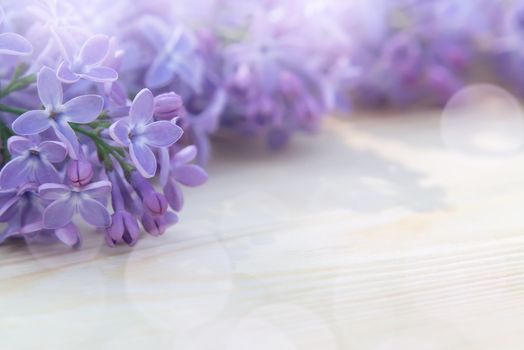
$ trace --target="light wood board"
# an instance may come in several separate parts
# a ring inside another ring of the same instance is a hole
[[[134,249],[104,247],[102,238],[94,232],[85,232],[84,249],[76,253],[58,246],[29,248],[14,243],[0,247],[0,349],[179,349],[206,350],[299,349],[414,350],[523,349],[524,345],[524,156],[520,151],[505,157],[467,155],[443,142],[440,114],[419,112],[408,115],[368,115],[328,121],[318,137],[298,137],[287,151],[271,155],[254,143],[218,141],[210,171],[211,180],[203,188],[186,190],[186,205],[179,224],[161,238],[144,237]]]

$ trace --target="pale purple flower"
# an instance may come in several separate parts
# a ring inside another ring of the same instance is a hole
[[[28,183],[15,189],[0,190],[0,222],[7,222],[7,226],[0,235],[0,244],[6,239],[13,236],[18,236],[23,237],[27,235],[31,235],[37,233],[43,229],[42,214],[43,206],[41,201],[36,193],[37,187],[35,183]]]
[[[198,52],[197,41],[195,37],[188,31],[180,25],[175,26],[174,30],[166,26],[164,22],[153,17],[146,17],[141,21],[142,30],[144,34],[157,51],[157,55],[146,72],[145,81],[146,86],[155,89],[165,87],[176,78],[187,84],[195,91],[200,91],[204,72],[204,63]]]
[[[14,55],[16,56],[25,55],[29,55],[33,52],[33,48],[30,42],[22,36],[18,34],[14,33],[0,33],[0,54]],[[2,23],[5,15],[3,10],[0,6],[0,24]]]
[[[208,176],[204,169],[197,165],[191,163],[197,156],[197,148],[194,146],[187,146],[174,155],[172,161],[170,171],[171,176],[167,177],[163,190],[167,200],[171,208],[176,211],[180,211],[183,207],[184,199],[180,185],[191,187],[199,186],[206,182],[208,178]]]
[[[38,74],[37,85],[39,97],[44,106],[44,110],[34,110],[26,112],[17,118],[12,124],[12,128],[15,133],[26,136],[39,134],[50,128],[52,128],[59,139],[66,144],[69,152],[69,156],[74,159],[78,158],[79,143],[76,135],[69,123],[87,124],[97,119],[103,108],[103,99],[97,95],[85,95],[76,97],[64,103],[62,86],[56,77],[54,71],[47,67],[43,67]]]
[[[8,147],[9,151],[13,157],[0,171],[0,187],[5,189],[17,187],[28,182],[34,182],[38,184],[49,183],[57,183],[61,182],[61,178],[53,163],[60,163],[67,157],[67,150],[64,144],[60,142],[52,141],[37,142],[38,138],[27,138],[19,136],[14,136],[8,139]]]
[[[39,192],[42,199],[52,202],[44,209],[43,218],[44,228],[51,229],[61,228],[71,223],[74,214],[78,212],[83,219],[88,223],[98,228],[105,228],[111,225],[111,217],[106,207],[103,203],[111,189],[111,182],[104,180],[82,187],[71,187],[61,184],[44,184],[39,187]]]
[[[61,63],[56,72],[58,79],[65,83],[74,83],[82,79],[89,80],[95,82],[112,82],[118,80],[118,74],[113,68],[103,65],[104,60],[110,51],[110,41],[108,37],[104,35],[95,35],[88,39],[73,57]]]
[[[130,109],[129,117],[123,118],[114,123],[110,128],[110,134],[113,139],[121,145],[129,148],[131,159],[140,174],[147,178],[155,176],[157,169],[157,160],[152,148],[165,148],[170,146],[177,142],[182,135],[183,130],[175,124],[169,121],[153,121],[154,105],[154,97],[150,90],[144,89],[138,93],[133,102]]]

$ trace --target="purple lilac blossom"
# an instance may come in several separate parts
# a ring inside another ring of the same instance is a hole
[[[142,230],[156,237],[178,222],[177,213],[182,207],[168,209],[169,204],[180,199],[182,194],[177,192],[177,199],[168,198],[169,193],[158,192],[153,185],[160,180],[164,185],[172,179],[187,178],[187,170],[170,166],[176,156],[192,140],[180,140],[184,131],[176,122],[187,115],[184,101],[187,96],[176,94],[176,76],[187,80],[189,70],[196,72],[203,67],[191,61],[199,59],[198,50],[184,46],[192,32],[180,36],[174,27],[172,34],[167,36],[166,48],[158,52],[173,74],[173,83],[163,91],[156,91],[157,97],[149,90],[139,88],[144,83],[128,84],[133,75],[126,66],[132,52],[125,51],[124,35],[117,33],[121,26],[103,24],[115,23],[131,13],[125,1],[116,0],[111,6],[102,1],[79,4],[67,1],[26,0],[19,3],[9,3],[0,40],[0,53],[10,57],[0,62],[1,96],[0,113],[0,222],[7,223],[0,236],[0,243],[12,239],[23,239],[29,244],[53,238],[71,247],[80,248],[82,236],[76,221],[80,218],[95,229],[101,229],[109,246],[124,243],[132,246],[137,243]],[[197,165],[192,165],[195,169],[194,185],[204,183],[207,178],[205,171]],[[198,73],[196,78],[184,84],[197,92]],[[105,11],[96,11],[92,6],[104,6]],[[180,68],[172,68],[181,59]],[[128,97],[138,93],[132,102]]]

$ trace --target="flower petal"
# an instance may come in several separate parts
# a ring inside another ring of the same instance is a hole
[[[203,184],[208,180],[208,176],[204,169],[194,164],[189,164],[181,166],[175,168],[174,173],[175,179],[182,184],[189,187],[194,187],[199,186]]]
[[[157,168],[157,162],[154,154],[150,148],[145,144],[137,142],[133,142],[130,146],[130,155],[133,162],[142,176],[149,178],[153,177],[155,175]]]
[[[132,103],[130,110],[130,117],[134,125],[141,124],[145,125],[153,118],[154,108],[154,98],[152,92],[148,89],[142,89],[136,96]]]
[[[109,50],[109,46],[110,42],[108,37],[104,35],[94,35],[87,40],[83,45],[80,50],[79,57],[83,65],[95,65],[103,61],[107,54]]]
[[[184,204],[184,200],[183,193],[180,187],[176,182],[175,179],[171,178],[163,189],[164,194],[169,204],[172,209],[178,212],[182,209]]]
[[[173,123],[169,121],[158,121],[147,125],[142,135],[145,139],[145,142],[149,145],[155,147],[168,147],[172,145],[178,141],[182,135],[184,131],[180,127]]]
[[[68,62],[64,61],[60,65],[57,70],[57,71],[56,75],[59,80],[65,83],[71,84],[76,82],[80,80],[80,76],[73,72],[71,70]]]
[[[78,246],[80,242],[80,233],[78,229],[74,224],[71,223],[61,228],[56,229],[55,232],[56,237],[63,243],[70,247],[78,247]]]
[[[170,162],[170,158],[169,149],[167,148],[160,148],[159,151],[159,165],[160,169],[159,176],[159,182],[161,186],[165,186],[167,183],[170,173],[171,169]]]
[[[25,113],[21,115],[13,121],[12,126],[13,131],[17,134],[22,135],[35,135],[40,133],[48,129],[51,125],[50,121],[49,116],[45,111],[41,110],[33,110]]]
[[[6,214],[17,202],[18,204],[18,199],[19,199],[17,194],[18,190],[16,189],[8,189],[6,190],[0,190],[0,218],[3,222],[7,219]]]
[[[111,125],[109,129],[109,133],[112,139],[126,148],[130,143],[129,136],[130,128],[129,119],[124,118],[117,121]]]
[[[71,223],[75,211],[75,207],[71,195],[62,199],[57,200],[53,202],[44,210],[43,217],[43,223],[45,228],[50,229],[56,229],[61,228]]]
[[[37,82],[38,93],[41,101],[47,108],[53,107],[55,108],[61,106],[63,99],[63,91],[62,86],[55,73],[51,68],[47,67],[43,67],[38,73]]]
[[[41,198],[45,200],[55,200],[67,198],[70,196],[71,192],[70,188],[65,185],[56,183],[47,183],[39,186],[38,192]]]
[[[92,198],[102,202],[106,200],[107,196],[111,191],[112,186],[111,182],[106,180],[95,182],[88,185],[83,188],[82,192]]]
[[[145,81],[146,86],[156,89],[164,87],[170,83],[173,79],[175,73],[169,66],[166,61],[166,57],[159,57],[154,61],[149,69],[146,74]]]
[[[64,160],[67,155],[67,148],[63,143],[55,141],[45,141],[40,144],[39,148],[40,154],[48,160],[53,163],[58,163]]]
[[[65,103],[63,112],[64,116],[68,121],[77,123],[84,124],[92,122],[97,119],[101,112],[102,112],[104,103],[103,98],[97,95],[82,95],[74,98]]]
[[[165,222],[168,227],[174,225],[178,223],[179,219],[177,214],[173,212],[168,211],[164,216]]]
[[[38,184],[57,183],[61,182],[60,176],[58,172],[52,164],[47,160],[41,160],[34,165],[34,173],[35,179]]]
[[[10,137],[8,140],[8,149],[12,156],[18,156],[26,151],[28,151],[34,144],[31,139],[24,137],[15,135],[15,136]]]
[[[14,188],[28,181],[31,175],[32,171],[30,164],[27,158],[23,156],[15,158],[10,161],[4,166],[0,172],[0,187],[4,189],[10,188]]]
[[[106,207],[99,202],[93,199],[87,198],[82,198],[78,204],[79,213],[86,222],[98,228],[105,228],[110,226],[111,222],[111,217]]]
[[[18,34],[14,33],[4,33],[0,35],[0,54],[17,55],[29,55],[33,52],[33,48],[30,42],[22,36]]]
[[[79,144],[78,139],[74,131],[66,121],[59,121],[52,124],[52,125],[56,135],[67,147],[69,155],[72,159],[78,159]]]
[[[107,67],[94,67],[81,74],[83,78],[91,81],[104,83],[107,82],[115,82],[118,78],[118,74],[113,68]]]
[[[184,148],[177,152],[173,158],[173,161],[178,164],[184,164],[192,161],[196,158],[198,151],[197,147],[193,145],[191,145]]]

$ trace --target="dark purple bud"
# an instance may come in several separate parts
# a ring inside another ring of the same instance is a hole
[[[158,216],[154,217],[146,213],[142,217],[142,224],[147,233],[148,233],[153,236],[159,236],[165,233],[167,226],[166,224],[163,216]]]
[[[138,239],[140,231],[138,224],[135,218],[129,213],[125,211],[119,211],[112,215],[112,224],[106,230],[106,240],[109,246],[113,247],[119,242],[123,241],[130,246],[134,246]]]
[[[79,187],[84,186],[90,183],[94,175],[93,170],[91,163],[86,160],[79,159],[81,160],[74,160],[69,163],[67,170],[67,175],[72,184]]]
[[[183,102],[180,96],[173,92],[161,94],[154,98],[154,113],[155,117],[159,120],[171,120],[174,118],[178,117],[182,114],[183,106]]]
[[[144,195],[143,202],[144,206],[146,210],[149,214],[153,216],[157,216],[164,215],[167,210],[168,204],[165,196],[157,192],[148,192]]]
[[[142,217],[142,224],[145,230],[150,234],[154,236],[159,236],[165,233],[168,227],[174,225],[178,222],[178,216],[174,213],[169,211],[164,214],[166,215],[158,216],[154,217],[146,213]]]

